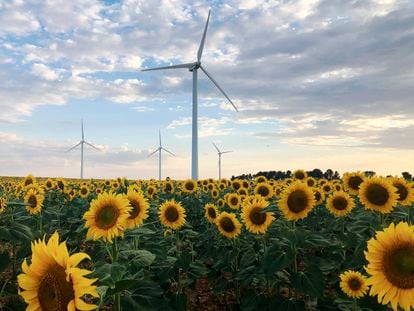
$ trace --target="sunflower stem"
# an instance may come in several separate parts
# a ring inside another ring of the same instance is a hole
[[[115,238],[112,244],[112,263],[116,262],[118,258],[118,252],[117,243],[117,239]]]
[[[107,245],[107,244],[108,243],[102,242],[108,254],[108,255],[110,258],[111,263],[113,263],[113,258],[112,253],[109,249]]]
[[[42,236],[43,232],[43,227],[42,214],[43,213],[39,212],[39,228],[40,236]]]
[[[352,310],[355,311],[359,310],[358,309],[357,302],[356,298],[353,298]]]

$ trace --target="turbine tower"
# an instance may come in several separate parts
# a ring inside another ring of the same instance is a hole
[[[192,155],[191,176],[193,180],[198,180],[198,121],[198,96],[197,92],[198,86],[198,69],[201,69],[204,73],[211,81],[220,91],[230,103],[237,112],[238,110],[237,108],[228,96],[213,77],[207,71],[201,64],[201,60],[206,36],[211,10],[209,11],[207,19],[201,41],[197,54],[197,61],[190,63],[186,63],[175,65],[147,69],[141,70],[144,71],[160,70],[169,69],[174,69],[185,68],[192,72],[192,86],[193,84],[192,93]]]
[[[83,179],[83,162],[84,148],[84,144],[88,145],[93,148],[99,151],[102,151],[96,147],[88,142],[84,139],[84,135],[83,120],[81,119],[81,141],[77,144],[66,151],[67,152],[68,152],[74,149],[80,145],[81,149],[81,162],[80,175],[80,179]]]
[[[159,156],[158,154],[159,160],[159,180],[161,180],[161,168],[162,164],[161,157],[162,150],[174,156],[176,156],[176,155],[166,149],[162,146],[161,135],[160,129],[159,132],[159,146],[155,151],[148,155],[149,158],[157,152],[159,152]]]
[[[219,149],[213,141],[213,144],[216,149],[218,153],[219,159],[219,181],[221,178],[221,155],[227,153],[234,152],[232,151],[223,151],[223,152],[219,150]]]

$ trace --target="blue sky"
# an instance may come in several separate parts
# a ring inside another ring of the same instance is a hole
[[[414,72],[414,6],[412,1],[374,0],[362,1],[308,0],[288,1],[252,0],[231,1],[141,0],[111,1],[84,0],[62,1],[0,1],[0,175],[23,175],[79,177],[79,151],[64,152],[80,140],[80,119],[84,118],[86,139],[101,148],[102,152],[87,148],[85,152],[85,177],[102,178],[124,176],[131,178],[151,178],[157,176],[157,157],[146,158],[157,146],[160,128],[165,146],[178,157],[164,156],[163,175],[178,179],[189,178],[191,171],[191,74],[187,69],[141,73],[142,68],[194,61],[208,11],[212,11],[202,62],[241,110],[236,113],[208,79],[199,71],[199,158],[201,178],[217,177],[217,155],[211,142],[235,152],[223,156],[223,176],[228,176],[264,170],[330,168],[343,172],[351,170],[374,170],[382,174],[398,174],[405,170],[412,171],[414,120],[413,92]]]

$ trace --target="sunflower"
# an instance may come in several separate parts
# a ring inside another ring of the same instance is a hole
[[[98,195],[102,193],[103,191],[104,190],[100,187],[99,187],[95,189],[95,193]]]
[[[262,211],[270,204],[263,198],[261,197],[256,197],[243,205],[243,209],[241,217],[247,228],[251,233],[258,234],[262,234],[266,233],[267,229],[274,219],[275,219],[272,212],[266,212]]]
[[[241,189],[242,185],[241,180],[237,179],[233,180],[231,184],[232,187],[236,192],[240,187]]]
[[[315,206],[322,204],[325,199],[325,196],[323,192],[318,188],[312,188],[312,190],[314,194],[315,202]]]
[[[132,209],[129,213],[129,216],[126,221],[126,228],[134,228],[143,224],[144,220],[148,218],[149,204],[147,199],[140,193],[134,192],[136,191],[129,190],[126,196]]]
[[[91,238],[94,240],[101,238],[111,243],[114,237],[123,236],[123,231],[126,226],[126,220],[130,215],[131,207],[128,200],[124,195],[109,193],[103,193],[91,202],[89,211],[85,212],[83,217],[86,221],[85,226],[88,230],[87,234],[87,238]]]
[[[218,207],[220,207],[220,208],[224,207],[225,203],[226,202],[222,199],[219,199],[217,202]]]
[[[410,185],[405,179],[401,178],[391,178],[391,184],[397,189],[398,199],[397,199],[399,204],[403,206],[409,206],[413,203],[414,199],[414,195],[412,187]]]
[[[332,184],[329,182],[324,183],[321,187],[321,188],[325,195],[327,195],[331,193],[333,189]]]
[[[153,185],[149,185],[146,190],[146,193],[149,198],[151,198],[156,194],[156,190],[157,190],[155,186]]]
[[[26,194],[24,198],[24,202],[26,203],[26,209],[31,215],[40,213],[43,204],[44,198],[42,194],[38,192],[34,189],[30,189]]]
[[[343,190],[341,185],[338,183],[333,183],[333,186],[332,184],[334,191],[339,191]]]
[[[306,182],[309,187],[313,187],[316,185],[316,181],[315,178],[311,177],[307,177],[306,180]]]
[[[336,216],[340,217],[345,215],[349,213],[354,208],[355,204],[353,200],[350,196],[350,195],[343,191],[335,191],[327,200],[326,206],[330,212]]]
[[[164,184],[164,185],[163,189],[165,193],[172,193],[174,191],[174,187],[173,182],[169,181],[166,181]]]
[[[230,194],[226,195],[226,202],[230,208],[234,209],[238,209],[240,207],[241,201],[241,200],[240,196],[236,193],[228,193]]]
[[[218,189],[212,189],[211,192],[211,196],[213,199],[217,199],[219,197],[219,193]]]
[[[278,202],[279,209],[281,210],[287,220],[297,220],[305,218],[314,206],[315,202],[314,195],[311,189],[305,183],[298,181],[292,183],[284,189]]]
[[[397,188],[393,187],[391,183],[384,178],[376,177],[369,177],[371,178],[366,178],[364,182],[360,185],[359,196],[361,203],[368,209],[374,210],[383,213],[390,213],[397,204],[398,195],[397,192]]]
[[[383,304],[391,303],[393,310],[398,310],[398,305],[405,310],[408,311],[414,306],[414,226],[410,225],[405,222],[401,222],[396,225],[392,222],[389,227],[376,233],[375,237],[371,238],[367,244],[367,251],[365,251],[365,257],[368,263],[365,269],[370,276],[368,280],[368,285],[371,285],[370,295],[378,295],[378,301]]]
[[[68,193],[69,199],[72,200],[76,195],[76,194],[75,190],[71,189]]]
[[[255,177],[255,179],[254,179],[256,183],[258,183],[267,182],[267,178],[264,176],[258,175],[260,176]]]
[[[298,180],[305,180],[307,176],[307,175],[306,171],[302,169],[298,169],[293,172],[293,177]]]
[[[340,286],[342,290],[348,297],[353,298],[359,298],[363,297],[366,293],[368,289],[367,281],[365,277],[361,273],[356,271],[348,270],[340,275]]]
[[[181,188],[183,189],[181,190],[187,193],[193,193],[197,191],[197,183],[196,181],[192,179],[187,179],[189,180],[184,181]]]
[[[85,278],[91,271],[76,267],[82,260],[91,258],[85,253],[76,253],[70,256],[65,242],[59,243],[59,235],[56,231],[46,243],[44,239],[32,242],[32,255],[30,266],[25,259],[22,264],[22,272],[18,277],[18,284],[22,290],[19,293],[28,305],[26,310],[54,310],[59,311],[92,310],[98,307],[92,304],[87,303],[81,298],[85,295],[90,295],[93,297],[99,297],[95,285],[91,285],[97,280]]]
[[[31,184],[35,184],[36,182],[36,181],[35,177],[31,174],[30,174],[26,176],[23,182],[23,185],[26,186],[30,185]]]
[[[220,233],[224,236],[231,239],[236,237],[241,233],[241,229],[242,225],[241,224],[233,213],[222,212],[217,218],[215,223]]]
[[[214,223],[219,213],[217,208],[214,204],[210,203],[209,203],[204,206],[205,211],[205,216],[210,223]]]
[[[269,199],[274,195],[273,190],[273,188],[266,182],[262,182],[264,183],[258,183],[255,188],[254,191],[254,193],[259,195],[263,197],[265,199]]]
[[[172,200],[168,200],[163,203],[159,208],[158,214],[160,220],[163,225],[172,229],[177,230],[181,228],[185,223],[186,211],[182,206],[180,202],[176,202],[173,198]]]
[[[6,199],[4,198],[0,198],[0,214],[4,212],[6,208]]]
[[[237,192],[240,196],[247,196],[248,194],[248,190],[246,188],[242,187],[243,188],[239,188]]]
[[[56,180],[56,184],[55,185],[56,189],[58,189],[63,193],[67,192],[66,191],[66,182],[62,179],[60,178]]]
[[[79,191],[79,195],[82,197],[80,198],[87,198],[87,197],[89,194],[89,190],[88,186],[84,185],[82,186],[81,187]]]
[[[45,184],[46,189],[50,190],[51,189],[54,187],[54,183],[52,179],[48,178],[45,183],[44,186]]]
[[[343,181],[345,190],[354,195],[358,195],[360,186],[364,181],[366,177],[363,173],[359,172],[355,172],[351,173],[345,173],[343,176]]]

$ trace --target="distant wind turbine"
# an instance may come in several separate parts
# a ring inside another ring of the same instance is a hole
[[[223,152],[219,150],[219,149],[213,141],[213,144],[216,149],[218,153],[219,159],[219,179],[221,179],[221,155],[224,154],[234,152],[232,151],[223,151]]]
[[[161,168],[162,164],[161,157],[162,150],[174,156],[176,156],[176,155],[166,149],[162,146],[161,136],[161,132],[159,130],[159,146],[155,151],[148,155],[149,158],[157,152],[159,152],[159,180],[161,180]]]
[[[83,160],[84,150],[84,144],[86,144],[95,149],[99,151],[101,151],[101,150],[93,145],[86,141],[85,142],[84,135],[83,121],[81,118],[81,129],[82,133],[81,140],[79,143],[67,150],[66,152],[68,152],[74,149],[80,145],[81,147],[81,165],[80,174],[80,178],[83,179],[83,164],[84,158]]]
[[[238,109],[224,91],[219,85],[216,81],[207,71],[201,64],[201,59],[203,51],[207,30],[210,17],[211,10],[209,10],[208,16],[204,30],[199,48],[197,54],[197,61],[192,63],[186,63],[175,65],[146,69],[141,71],[147,71],[168,69],[172,69],[185,68],[192,72],[193,79],[192,100],[192,168],[191,175],[192,179],[197,180],[198,178],[198,96],[197,92],[198,86],[197,72],[200,68],[205,74],[212,82],[221,92],[226,98],[234,108],[237,112]]]

